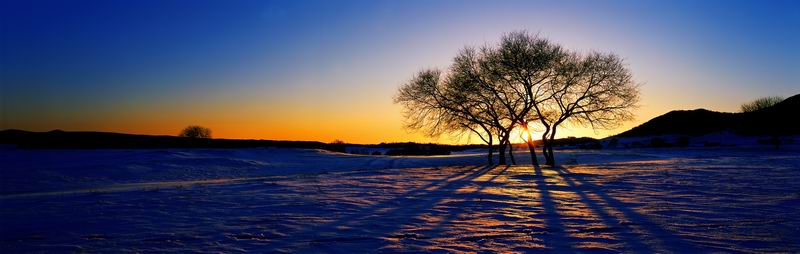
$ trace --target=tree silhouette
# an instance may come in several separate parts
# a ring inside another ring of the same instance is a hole
[[[744,113],[748,112],[752,112],[773,106],[783,101],[784,99],[778,96],[771,96],[759,98],[751,102],[745,103],[741,105],[740,111]]]
[[[180,137],[197,138],[211,138],[211,129],[200,126],[193,125],[187,127],[183,129],[179,135]]]
[[[565,123],[590,126],[594,128],[609,128],[633,117],[630,110],[636,106],[639,94],[638,87],[632,80],[632,75],[617,55],[596,53],[582,55],[565,50],[560,46],[536,35],[522,31],[505,34],[497,45],[489,45],[476,49],[467,47],[457,53],[448,71],[432,70],[423,70],[399,89],[395,102],[403,105],[405,109],[406,127],[424,131],[432,137],[447,133],[474,133],[489,145],[489,162],[492,163],[492,145],[498,143],[499,163],[505,164],[506,149],[511,147],[510,138],[513,129],[522,128],[528,133],[528,145],[533,165],[538,164],[531,134],[537,125],[541,125],[544,153],[547,164],[555,165],[552,145],[558,127]]]
[[[554,69],[559,60],[566,56],[566,51],[560,46],[544,38],[521,31],[505,34],[498,45],[493,48],[483,48],[487,59],[483,66],[487,71],[488,79],[496,81],[500,88],[491,88],[487,90],[494,94],[496,99],[503,101],[512,124],[508,130],[519,127],[525,130],[528,134],[527,145],[529,149],[532,164],[538,164],[531,134],[532,130],[529,126],[531,122],[539,120],[540,114],[530,114],[538,106],[551,98],[546,85],[553,80],[556,73]]]
[[[421,71],[399,89],[394,102],[403,105],[405,109],[406,127],[411,129],[424,130],[427,135],[433,137],[448,133],[459,135],[472,132],[489,146],[488,159],[489,164],[493,163],[493,150],[494,134],[496,130],[497,115],[494,111],[496,106],[493,102],[476,98],[474,93],[464,92],[470,87],[464,87],[462,82],[452,82],[453,77],[443,77],[443,73],[438,70],[431,69]],[[505,156],[501,154],[501,164]]]
[[[606,129],[616,127],[622,122],[634,118],[631,109],[636,108],[639,98],[639,86],[633,82],[632,75],[618,55],[593,52],[586,55],[571,53],[555,66],[555,76],[549,83],[549,98],[535,106],[536,111],[542,124],[545,128],[542,138],[544,142],[543,150],[547,164],[554,165],[553,141],[556,135],[558,127],[565,123],[587,126],[597,129]]]

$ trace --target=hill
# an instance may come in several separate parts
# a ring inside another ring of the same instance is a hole
[[[686,110],[678,110],[669,112],[622,133],[615,135],[615,137],[637,137],[667,135],[678,135],[697,136],[727,131],[746,136],[789,135],[800,135],[800,128],[797,124],[796,115],[800,110],[800,94],[788,98],[781,102],[771,107],[752,112],[742,113],[733,113],[717,112],[704,109]]]

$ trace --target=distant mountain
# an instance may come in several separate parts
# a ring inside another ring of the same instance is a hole
[[[791,135],[800,135],[800,126],[798,126],[798,112],[800,112],[800,94],[788,98],[781,102],[771,107],[749,113],[733,113],[717,112],[704,109],[686,110],[678,110],[669,112],[622,133],[614,137],[635,137],[669,135],[679,135],[696,136],[727,131],[746,136]]]

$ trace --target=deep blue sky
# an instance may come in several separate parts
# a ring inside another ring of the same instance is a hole
[[[402,130],[400,108],[390,102],[396,88],[422,67],[446,67],[454,53],[465,45],[480,45],[496,41],[503,33],[522,29],[538,33],[571,49],[610,51],[625,57],[637,80],[643,84],[643,99],[638,119],[616,130],[596,133],[578,128],[563,134],[601,136],[614,133],[673,109],[707,108],[733,112],[741,102],[765,95],[789,96],[800,92],[800,1],[34,1],[5,1],[0,2],[0,82],[1,128],[95,130],[161,134],[173,134],[187,124],[207,125],[221,137],[330,140],[340,138],[355,142],[429,140]]]

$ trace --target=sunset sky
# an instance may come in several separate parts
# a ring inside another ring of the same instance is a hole
[[[0,130],[9,128],[42,131],[56,129],[175,135],[186,125],[195,124],[212,128],[214,137],[330,141],[337,139],[359,143],[407,141],[451,143],[460,141],[447,137],[434,139],[403,129],[401,107],[391,101],[398,87],[424,67],[447,67],[455,53],[466,45],[478,46],[497,41],[502,34],[520,29],[539,34],[572,50],[614,52],[625,58],[637,81],[642,84],[642,101],[635,120],[613,130],[596,132],[581,127],[560,131],[561,135],[602,137],[617,133],[674,109],[705,108],[720,111],[736,111],[740,103],[762,96],[776,95],[787,97],[800,92],[800,1],[193,1],[19,1],[5,0],[0,2]]]

